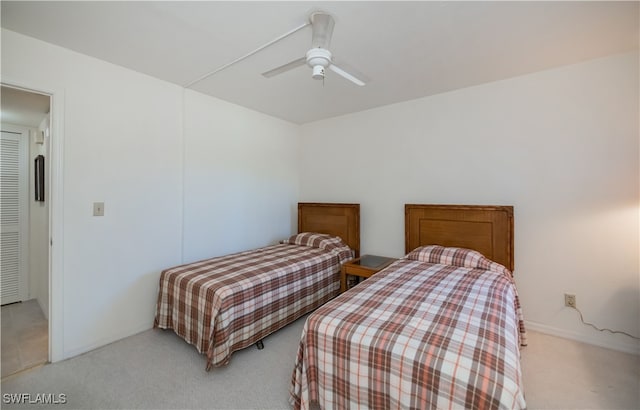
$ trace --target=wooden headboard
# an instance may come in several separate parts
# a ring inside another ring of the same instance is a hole
[[[452,205],[431,205],[405,204],[405,254],[420,246],[433,244],[443,246],[468,248],[478,251],[488,258],[503,265],[513,272],[514,266],[514,241],[513,206]]]
[[[356,252],[356,257],[359,257],[360,247],[360,204],[322,203],[298,203],[298,232],[316,232],[340,237],[348,246]]]

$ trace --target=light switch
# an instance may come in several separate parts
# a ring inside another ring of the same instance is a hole
[[[104,216],[104,202],[94,202],[93,205],[93,216]]]

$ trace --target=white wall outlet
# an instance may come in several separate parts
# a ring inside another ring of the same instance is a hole
[[[93,216],[104,216],[104,202],[94,202],[93,205]]]
[[[565,296],[565,306],[567,307],[576,308],[576,295],[574,294],[565,293],[564,298]]]

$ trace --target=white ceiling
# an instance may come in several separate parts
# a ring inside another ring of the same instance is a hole
[[[312,79],[310,69],[304,66],[269,79],[262,77],[261,73],[304,55],[311,42],[311,29],[307,27],[276,44],[192,86],[194,90],[296,123],[303,123],[516,76],[599,57],[638,49],[639,23],[639,2],[426,2],[419,1],[401,2],[362,1],[348,2],[245,2],[241,1],[157,2],[23,2],[1,1],[2,27],[92,56],[183,86],[203,75],[240,57],[307,21],[311,11],[322,10],[333,15],[336,22],[331,47],[336,64],[360,74],[370,81],[361,88],[329,71],[324,83]]]
[[[2,86],[0,90],[0,121],[4,124],[11,124],[37,128],[50,110],[50,96],[39,94],[23,90]]]

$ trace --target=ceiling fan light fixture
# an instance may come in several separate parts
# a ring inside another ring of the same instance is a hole
[[[317,66],[313,66],[313,71],[312,78],[316,80],[323,80],[325,77],[325,69],[324,67],[320,65],[315,65]]]

